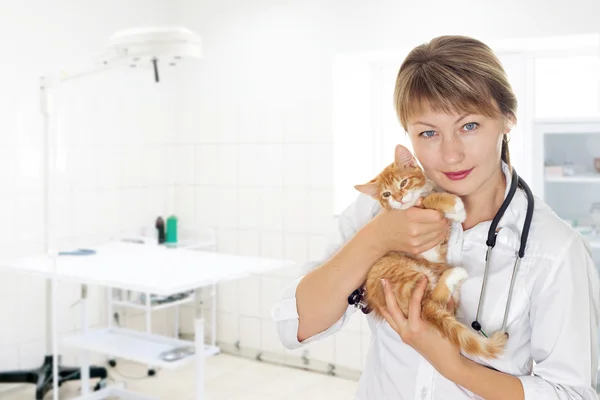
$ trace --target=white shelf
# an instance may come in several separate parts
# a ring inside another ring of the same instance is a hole
[[[63,338],[62,344],[69,347],[105,354],[112,357],[121,358],[166,369],[175,369],[195,359],[195,355],[171,362],[162,360],[159,356],[162,352],[181,346],[194,346],[194,342],[183,340],[121,328],[104,328],[102,329],[91,329],[85,334],[75,334]],[[211,356],[219,353],[219,349],[213,346],[205,345],[205,356]]]
[[[167,302],[163,303],[151,303],[150,309],[153,311],[164,309],[192,302],[197,298],[193,295],[188,296],[188,297],[174,301]],[[111,305],[116,306],[145,310],[147,309],[147,305],[139,301],[129,301],[113,300]]]
[[[596,117],[590,117],[588,118],[549,119],[537,119],[533,124],[544,134],[572,134],[574,135],[592,133],[600,133],[600,118]]]
[[[586,175],[564,176],[546,176],[545,178],[546,182],[557,182],[580,183],[600,183],[600,174],[594,173],[584,174]]]
[[[588,235],[582,235],[583,238],[589,243],[592,248],[596,249],[600,249],[600,236]]]
[[[550,117],[542,118],[535,118],[533,122],[536,124],[541,124],[553,126],[560,125],[569,125],[571,126],[577,124],[596,124],[600,123],[600,116],[588,116],[586,117],[570,117],[554,118]]]

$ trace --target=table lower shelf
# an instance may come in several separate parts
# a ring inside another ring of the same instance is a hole
[[[148,310],[148,308],[153,311],[164,309],[176,306],[190,303],[196,300],[195,296],[192,295],[184,298],[172,301],[165,301],[164,303],[158,302],[152,302],[149,308],[143,301],[131,301],[113,300],[112,303],[113,306],[118,306],[122,307],[133,308],[143,310]]]
[[[61,341],[64,346],[104,354],[112,357],[125,359],[165,369],[176,369],[196,359],[194,354],[175,361],[165,361],[159,355],[164,352],[181,346],[195,346],[194,342],[122,328],[105,328],[101,329],[91,329],[85,334],[75,334],[64,337]],[[219,348],[211,345],[204,345],[204,356],[211,356],[219,353]]]

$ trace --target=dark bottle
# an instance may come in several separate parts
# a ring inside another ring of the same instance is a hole
[[[158,217],[156,221],[156,222],[155,226],[158,231],[158,243],[160,244],[164,243],[166,239],[165,224],[165,223],[162,217]]]

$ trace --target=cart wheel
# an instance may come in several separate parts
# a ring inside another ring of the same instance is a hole
[[[102,380],[98,381],[96,385],[94,386],[93,391],[98,391],[104,389],[107,385],[106,379],[100,379]]]
[[[108,362],[109,366],[114,368],[117,365],[116,360],[112,359],[111,358]]]
[[[147,373],[148,373],[148,376],[152,376],[156,375],[156,371],[153,369],[149,369]]]

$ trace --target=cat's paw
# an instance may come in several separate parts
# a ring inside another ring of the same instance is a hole
[[[461,223],[465,221],[466,219],[466,213],[465,209],[464,204],[460,198],[456,196],[455,200],[455,204],[452,210],[446,213],[446,217],[454,221]]]
[[[468,276],[467,272],[464,268],[458,267],[454,267],[452,271],[448,276],[446,280],[446,284],[450,292],[452,293],[457,285],[463,282]]]

